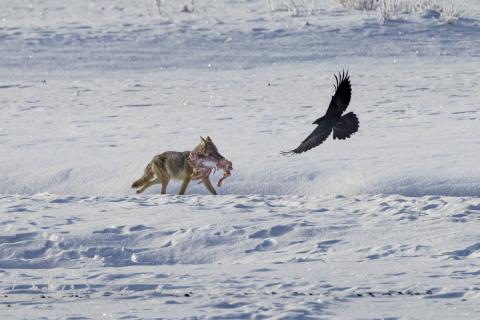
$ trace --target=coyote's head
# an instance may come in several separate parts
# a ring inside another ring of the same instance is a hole
[[[200,154],[206,155],[207,156],[211,156],[219,160],[226,159],[218,152],[217,148],[213,142],[210,137],[206,136],[208,137],[205,140],[203,137],[199,137],[201,138],[201,143],[196,147],[194,151]]]

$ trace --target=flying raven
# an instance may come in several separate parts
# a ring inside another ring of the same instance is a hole
[[[349,137],[359,129],[359,122],[357,117],[352,111],[342,116],[342,115],[347,108],[351,98],[351,86],[348,71],[345,73],[344,71],[337,76],[335,75],[336,82],[335,89],[335,93],[331,100],[329,107],[324,116],[320,117],[312,123],[318,125],[313,132],[294,150],[282,152],[282,155],[290,155],[303,153],[319,145],[324,142],[333,130],[333,139],[338,139],[343,140]]]

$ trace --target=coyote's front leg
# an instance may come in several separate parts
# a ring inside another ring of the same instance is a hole
[[[217,195],[217,193],[211,183],[208,177],[208,176],[204,178],[202,178],[202,181],[205,186],[210,192],[213,195]]]

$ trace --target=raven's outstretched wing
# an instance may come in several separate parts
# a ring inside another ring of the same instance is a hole
[[[332,125],[326,122],[320,122],[313,132],[294,150],[281,152],[282,155],[286,155],[299,154],[307,151],[319,145],[325,141],[332,131],[333,127]]]
[[[331,101],[327,111],[325,115],[333,115],[340,116],[346,110],[351,99],[351,86],[348,71],[345,74],[344,70],[342,73],[339,73],[338,78],[335,74],[336,83],[335,87],[336,91]]]

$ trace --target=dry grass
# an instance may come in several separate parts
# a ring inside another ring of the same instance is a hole
[[[428,0],[335,0],[336,3],[347,9],[351,9],[369,11],[376,11],[380,22],[383,23],[386,21],[397,19],[400,14],[421,13],[432,12],[435,17],[441,22],[446,23],[454,23],[465,16],[464,15],[463,11],[457,6],[452,3],[449,5],[442,1]]]
[[[266,0],[267,7],[270,13],[281,11],[287,11],[293,16],[298,16],[313,15],[315,10],[315,0]]]

